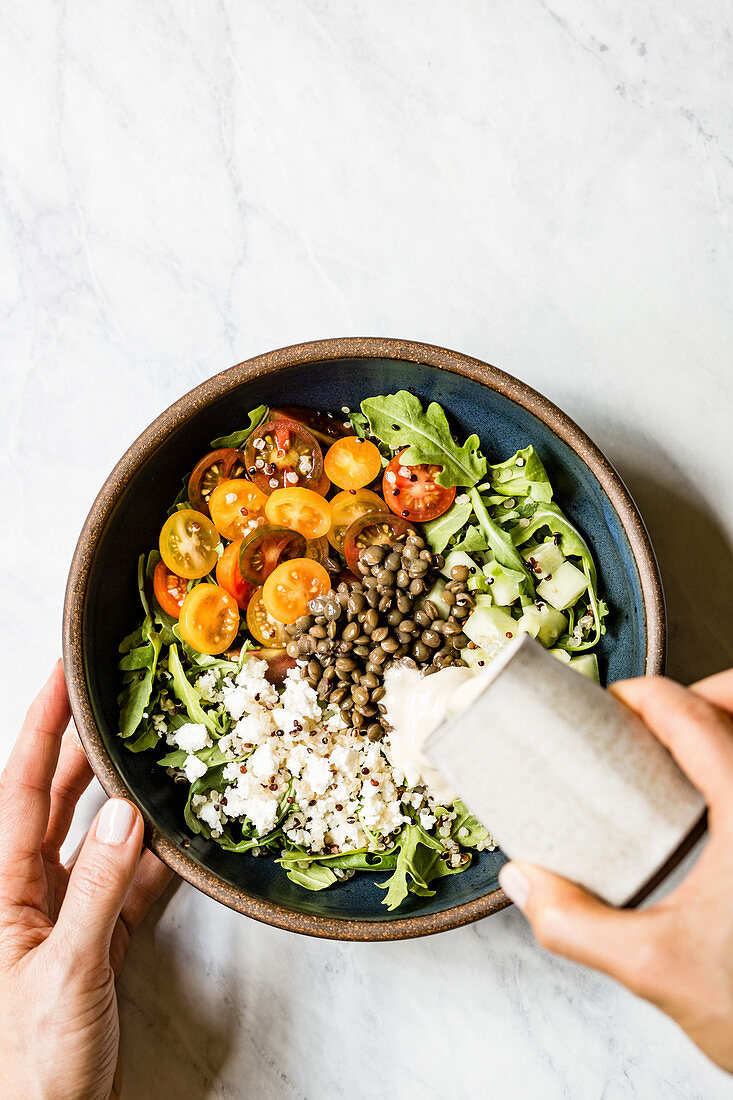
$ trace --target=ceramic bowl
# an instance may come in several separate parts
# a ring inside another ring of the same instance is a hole
[[[498,887],[497,874],[504,858],[500,852],[481,853],[466,872],[441,880],[434,898],[410,897],[395,913],[387,913],[372,875],[362,874],[321,893],[307,893],[290,882],[273,860],[226,853],[214,843],[186,834],[182,811],[185,793],[161,774],[151,753],[131,754],[117,736],[118,643],[140,617],[135,570],[139,554],[155,546],[165,511],[180,488],[181,478],[209,448],[210,439],[240,428],[247,410],[260,404],[301,404],[323,409],[355,408],[363,397],[408,388],[424,401],[438,400],[466,435],[477,430],[489,461],[499,461],[531,441],[544,461],[561,506],[589,540],[599,566],[600,588],[612,611],[598,656],[604,681],[663,671],[665,646],[663,595],[653,551],[639,513],[617,473],[591,440],[556,406],[521,382],[494,367],[452,351],[400,340],[356,338],[328,340],[280,349],[239,364],[201,384],[158,417],[131,446],[106,480],[86,519],[70,569],[64,616],[64,663],[76,725],[95,772],[108,794],[130,797],[143,811],[150,847],[182,877],[221,902],[256,919],[292,931],[347,940],[396,939],[451,929],[503,909],[509,902]]]

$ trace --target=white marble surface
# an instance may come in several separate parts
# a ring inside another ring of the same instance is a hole
[[[131,439],[174,398],[219,369],[270,347],[335,334],[396,335],[444,344],[495,362],[548,394],[585,426],[625,475],[645,514],[662,563],[671,617],[670,671],[687,680],[732,663],[730,559],[733,495],[729,458],[733,330],[733,150],[731,22],[727,0],[631,5],[618,0],[421,1],[255,0],[194,3],[5,0],[0,13],[0,358],[3,433],[0,443],[5,532],[0,544],[4,589],[0,657],[6,696],[0,750],[6,756],[23,711],[58,652],[63,582],[78,531],[99,484]],[[127,1097],[478,1098],[495,1093],[522,1098],[718,1100],[733,1089],[665,1018],[611,982],[543,954],[515,910],[438,938],[390,945],[345,945],[301,939],[237,917],[186,886],[179,888],[138,936],[120,987]],[[82,805],[87,820],[100,796],[93,790]]]

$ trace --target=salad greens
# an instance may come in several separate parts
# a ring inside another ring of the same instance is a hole
[[[306,890],[321,891],[356,873],[387,875],[379,884],[388,910],[397,909],[409,895],[432,896],[437,879],[466,870],[475,851],[492,845],[488,832],[460,801],[418,812],[408,800],[402,805],[406,821],[386,836],[371,831],[358,814],[365,846],[344,851],[332,844],[314,851],[288,837],[288,821],[298,812],[293,776],[271,801],[277,804],[271,828],[261,833],[243,813],[215,828],[200,808],[203,802],[225,802],[233,765],[245,773],[256,746],[250,744],[236,757],[226,739],[237,723],[227,706],[222,686],[234,689],[253,643],[245,636],[238,659],[200,654],[182,639],[177,620],[161,608],[153,592],[153,574],[161,558],[156,549],[139,560],[137,581],[144,618],[120,644],[119,735],[133,753],[155,749],[157,765],[175,779],[189,783],[183,816],[189,831],[233,853],[271,854],[291,881]],[[443,468],[434,478],[442,487],[460,490],[444,513],[424,524],[422,533],[432,553],[446,556],[446,578],[452,563],[470,564],[468,587],[477,607],[464,625],[469,644],[460,655],[473,668],[491,659],[514,631],[528,630],[561,658],[593,650],[604,632],[608,608],[599,594],[596,565],[586,540],[553,500],[553,489],[539,454],[529,444],[501,462],[489,464],[474,433],[459,445],[442,407],[433,401],[424,410],[419,398],[403,389],[395,394],[367,398],[347,416],[356,434],[377,444],[385,464],[399,451],[404,465],[429,464]],[[246,427],[212,441],[213,448],[240,448],[268,417],[269,409],[262,405],[248,413]],[[558,566],[572,576],[564,595],[559,588],[550,607],[542,595]],[[193,748],[178,746],[177,735],[184,727],[202,732]],[[189,507],[186,482],[169,511]],[[439,601],[443,579],[438,581],[430,598]]]

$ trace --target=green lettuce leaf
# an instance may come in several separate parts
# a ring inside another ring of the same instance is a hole
[[[462,530],[473,511],[471,502],[465,494],[457,497],[451,507],[441,516],[424,524],[423,531],[429,547],[435,553],[440,553],[445,549],[453,535]]]
[[[248,413],[249,423],[247,427],[239,431],[237,431],[225,436],[218,437],[211,442],[212,448],[240,448],[247,440],[252,433],[265,419],[269,411],[267,405],[262,405]]]
[[[461,447],[453,440],[445,413],[439,404],[432,402],[424,412],[419,398],[403,390],[395,394],[364,399],[361,407],[369,422],[371,433],[394,449],[408,447],[403,459],[407,465],[425,463],[438,464],[444,468],[437,478],[438,483],[446,487],[475,485],[485,475],[487,466],[486,460],[479,450],[479,437],[472,434]]]
[[[491,487],[496,494],[506,497],[528,496],[539,502],[552,502],[553,491],[543,464],[533,446],[530,445],[518,451],[504,462],[489,466]]]

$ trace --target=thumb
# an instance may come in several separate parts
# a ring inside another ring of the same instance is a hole
[[[112,934],[121,909],[133,880],[143,842],[143,825],[140,813],[131,802],[115,798],[106,802],[101,809],[80,851],[72,872],[56,926],[58,932],[74,950],[85,954],[93,964],[107,962]]]
[[[539,942],[549,950],[581,964],[603,971],[627,985],[632,985],[636,974],[646,969],[652,951],[653,911],[640,912],[618,910],[607,905],[574,883],[530,863],[514,861],[503,866],[499,873],[500,886],[525,914]]]

